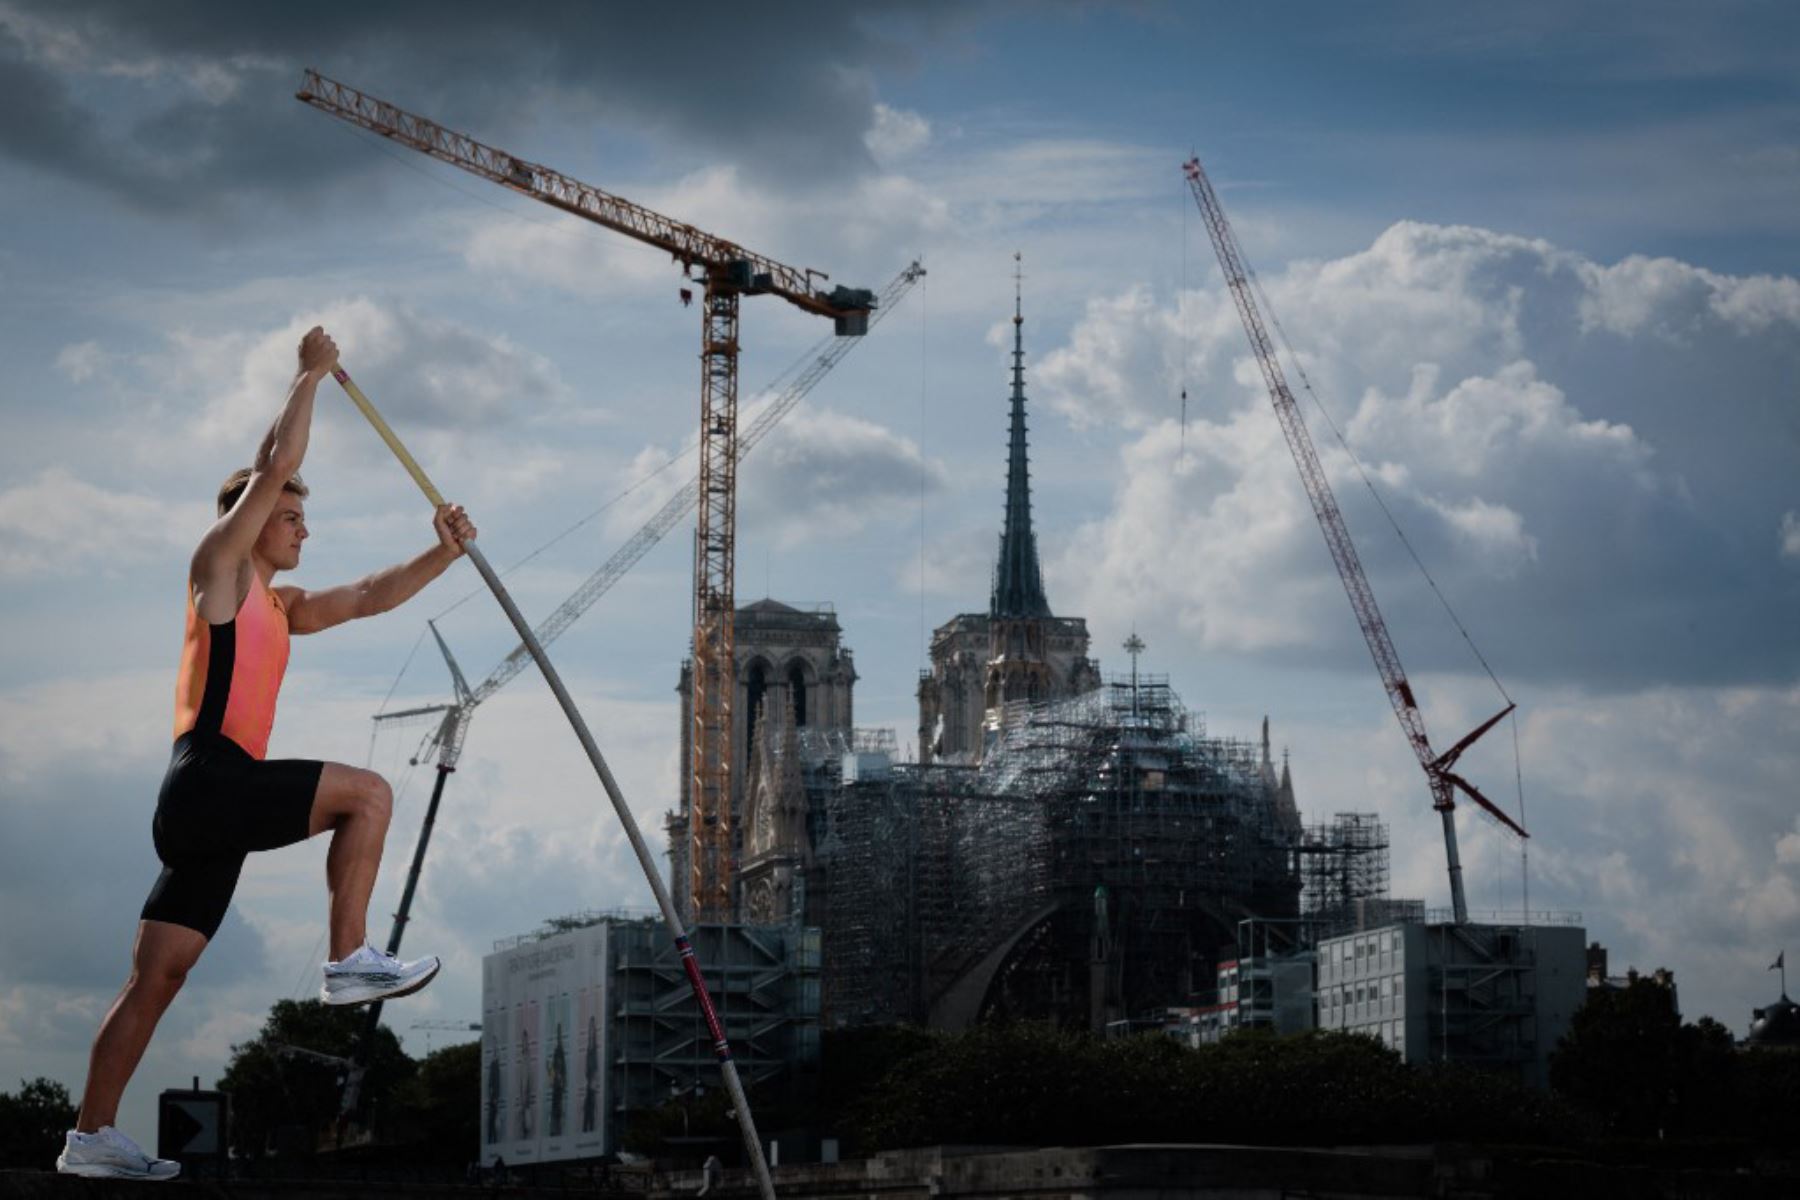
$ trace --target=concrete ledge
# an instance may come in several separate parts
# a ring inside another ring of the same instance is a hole
[[[1047,1200],[1271,1200],[1299,1196],[1328,1200],[1388,1200],[1399,1197],[1492,1200],[1508,1197],[1576,1195],[1663,1200],[1772,1200],[1800,1195],[1800,1161],[1760,1160],[1754,1168],[1621,1165],[1528,1150],[1457,1146],[1398,1146],[1330,1148],[1139,1144],[1095,1147],[934,1147],[886,1153],[867,1160],[782,1166],[773,1172],[779,1195],[799,1200],[922,1200],[944,1198]],[[374,1197],[535,1200],[574,1196],[611,1200],[692,1200],[702,1180],[699,1171],[667,1172],[604,1192],[575,1174],[555,1183],[487,1185],[386,1181],[373,1165],[365,1179],[182,1181],[160,1184],[65,1177],[46,1171],[0,1171],[0,1200],[152,1200],[370,1200]],[[708,1200],[757,1200],[756,1186],[748,1171],[733,1169],[708,1193]]]

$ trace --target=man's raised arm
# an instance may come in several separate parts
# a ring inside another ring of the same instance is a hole
[[[439,544],[408,561],[374,573],[353,583],[312,593],[293,586],[278,589],[287,609],[290,632],[296,635],[317,632],[352,619],[367,617],[386,612],[412,597],[464,553],[462,542],[475,539],[477,531],[460,505],[445,504],[437,509],[432,520]]]
[[[337,348],[328,334],[316,326],[305,335],[298,350],[299,367],[282,408],[259,446],[247,486],[230,511],[220,517],[203,537],[191,562],[190,576],[197,613],[212,624],[232,620],[243,599],[243,569],[286,484],[297,474],[306,453],[317,385],[337,364]]]

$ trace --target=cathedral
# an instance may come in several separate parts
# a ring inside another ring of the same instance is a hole
[[[854,728],[855,662],[831,607],[760,600],[735,612],[732,792],[734,921],[820,930],[823,1019],[832,1026],[902,1021],[951,1030],[994,1016],[1042,1019],[1096,1030],[1133,1014],[1184,1003],[1212,984],[1246,917],[1292,920],[1300,912],[1302,827],[1287,766],[1274,760],[1266,721],[1260,744],[1210,736],[1162,676],[1138,675],[1136,636],[1130,677],[1102,678],[1084,618],[1055,616],[1046,595],[1032,522],[1021,299],[1015,294],[1004,515],[986,611],[959,614],[935,629],[918,687],[918,760],[899,761],[892,731]],[[688,800],[684,776],[680,809],[669,816],[672,879],[687,880]],[[691,664],[680,677],[683,737],[690,726]]]

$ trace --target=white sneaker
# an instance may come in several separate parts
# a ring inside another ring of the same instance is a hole
[[[352,1005],[408,995],[421,989],[437,974],[441,965],[438,957],[430,956],[411,962],[406,962],[366,944],[341,960],[324,964],[321,998],[328,1005]]]
[[[174,1179],[182,1169],[178,1162],[150,1157],[129,1137],[112,1126],[104,1126],[92,1134],[71,1130],[66,1133],[64,1150],[56,1160],[57,1172],[82,1176],[120,1178],[160,1181]]]

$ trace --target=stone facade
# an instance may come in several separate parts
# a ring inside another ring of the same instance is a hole
[[[841,643],[841,628],[830,605],[797,606],[765,598],[736,610],[734,621],[734,660],[736,684],[732,701],[731,809],[734,832],[734,860],[741,868],[746,862],[746,802],[765,717],[776,712],[778,722],[790,719],[794,727],[849,734],[854,719],[853,690],[857,678],[852,651]],[[682,766],[678,806],[668,819],[671,891],[683,921],[692,919],[688,889],[688,823],[690,778],[686,767],[691,747],[692,715],[692,660],[683,662],[679,678]],[[742,905],[742,878],[734,879],[733,893]]]
[[[1009,703],[1064,699],[1099,687],[1101,680],[1096,661],[1088,656],[1089,636],[1084,618],[1039,617],[1029,621],[1036,636],[1026,655],[996,645],[996,623],[988,614],[970,613],[957,615],[934,631],[930,649],[931,670],[921,673],[918,689],[920,763],[978,764],[999,724],[997,711]]]
[[[755,925],[784,924],[802,918],[805,902],[805,878],[813,856],[807,825],[807,800],[801,778],[795,704],[786,685],[775,685],[765,697],[751,748],[744,811],[743,843],[738,872],[738,905],[743,921]]]

